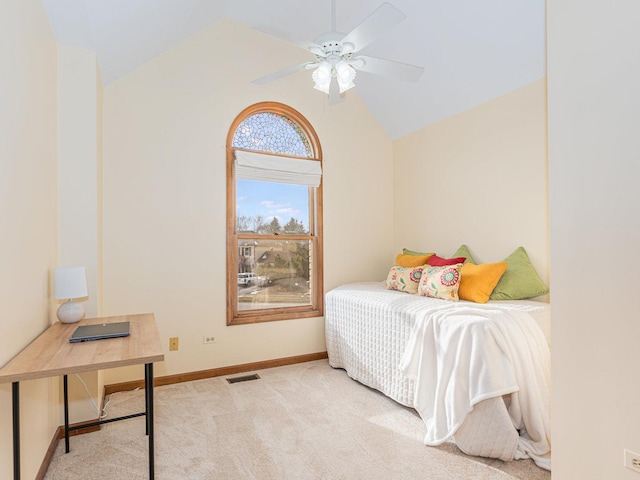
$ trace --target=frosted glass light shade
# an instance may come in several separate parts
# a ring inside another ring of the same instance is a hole
[[[340,59],[334,66],[327,61],[323,61],[315,70],[312,75],[314,82],[314,88],[328,94],[330,93],[331,81],[335,76],[341,94],[355,86],[354,81],[356,74],[355,68],[345,61]]]
[[[349,89],[355,87],[353,80],[355,79],[356,73],[355,69],[346,62],[344,61],[339,61],[335,67],[337,80],[339,87],[340,93],[343,93]]]
[[[87,297],[88,295],[88,291],[86,277],[86,271],[85,267],[58,267],[54,269],[54,299],[69,299]]]
[[[322,62],[316,69],[312,74],[312,78],[314,81],[314,88],[323,92],[324,93],[329,94],[330,89],[330,85],[332,77],[332,66],[327,62]]]

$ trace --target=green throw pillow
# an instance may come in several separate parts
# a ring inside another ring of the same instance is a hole
[[[408,255],[417,256],[421,256],[432,255],[435,253],[431,252],[426,253],[420,252],[419,252],[407,249],[408,248],[403,248],[403,254]]]
[[[472,256],[467,246],[463,244],[457,249],[455,253],[450,256],[453,257],[466,257],[465,263],[469,262],[470,263],[476,264],[477,263]]]
[[[519,247],[513,253],[502,261],[508,263],[508,267],[490,296],[490,300],[517,300],[531,298],[549,293],[549,289],[540,278],[532,265],[526,252],[523,247]]]

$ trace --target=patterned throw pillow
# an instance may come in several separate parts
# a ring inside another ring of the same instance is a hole
[[[403,267],[395,265],[391,268],[386,281],[386,287],[391,290],[396,290],[408,293],[414,294],[418,293],[418,288],[423,271],[423,266],[415,267]]]
[[[438,266],[425,266],[423,270],[418,291],[419,295],[455,301],[459,301],[458,292],[461,276],[462,262],[454,265]]]

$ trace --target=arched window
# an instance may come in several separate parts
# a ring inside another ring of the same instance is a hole
[[[272,102],[263,102],[248,107],[239,114],[231,125],[227,141],[227,324],[231,325],[321,316],[323,312],[322,212],[322,155],[319,141],[313,127],[299,112],[283,104]]]

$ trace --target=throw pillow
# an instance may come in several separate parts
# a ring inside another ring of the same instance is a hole
[[[508,266],[490,297],[493,300],[515,300],[531,298],[549,293],[549,289],[538,275],[523,247],[519,247],[513,253],[503,260]]]
[[[464,263],[466,259],[465,257],[459,257],[447,259],[438,256],[434,254],[434,255],[430,256],[428,260],[427,259],[427,264],[431,266],[441,266],[454,265],[460,263]]]
[[[461,274],[462,278],[458,292],[460,299],[480,303],[486,303],[501,277],[509,265],[505,262],[501,262],[489,264],[482,264],[478,265],[468,262],[463,265]]]
[[[455,301],[459,301],[458,291],[460,284],[461,276],[462,262],[454,265],[436,266],[425,266],[423,270],[418,291],[418,295]]]
[[[426,264],[428,259],[432,254],[428,254],[420,256],[415,255],[403,254],[398,254],[396,257],[395,265],[406,267],[411,267],[422,266]]]
[[[422,256],[429,255],[433,255],[433,253],[426,253],[414,251],[406,248],[403,248],[403,252],[402,253],[407,255]]]
[[[386,287],[391,290],[396,290],[408,293],[415,294],[418,292],[419,283],[423,272],[423,266],[415,267],[403,267],[395,265],[391,268],[386,281]]]
[[[477,263],[473,258],[468,248],[465,244],[462,244],[456,251],[452,256],[453,257],[465,257],[466,259],[464,263]]]

